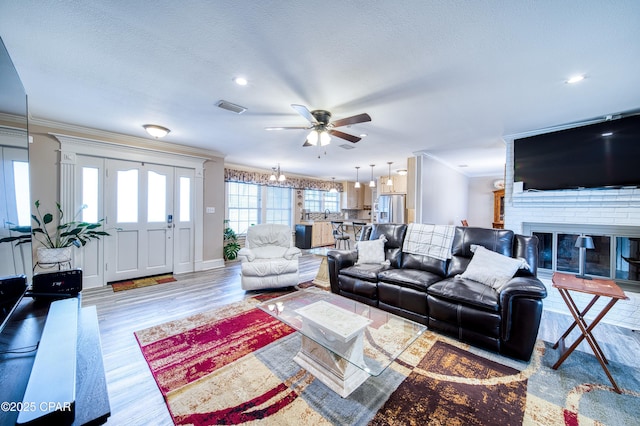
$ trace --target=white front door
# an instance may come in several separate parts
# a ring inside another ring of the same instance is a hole
[[[106,238],[106,281],[110,282],[134,278],[173,272],[174,232],[174,167],[118,160],[107,160],[107,214],[111,237]]]
[[[15,226],[31,226],[29,191],[29,172],[28,153],[27,149],[0,146],[0,188],[4,188],[4,192],[0,198],[0,219],[2,223],[0,229],[0,238],[23,235],[9,230]],[[15,242],[0,244],[0,276],[19,274],[31,275],[31,243],[16,246]]]

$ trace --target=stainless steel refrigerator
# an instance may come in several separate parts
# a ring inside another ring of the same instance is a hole
[[[405,194],[391,194],[389,195],[380,195],[377,200],[376,219],[377,223],[405,223]]]

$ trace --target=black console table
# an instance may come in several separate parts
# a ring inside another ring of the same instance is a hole
[[[26,388],[44,389],[72,384],[75,389],[74,420],[64,424],[80,425],[105,423],[110,414],[110,408],[107,390],[96,310],[94,306],[79,308],[77,320],[76,342],[70,342],[76,349],[75,357],[63,362],[75,362],[75,377],[64,378],[64,383],[51,383],[46,373],[49,369],[56,371],[68,366],[61,366],[58,361],[49,365],[48,356],[40,356],[39,366],[33,367],[38,351],[45,355],[50,351],[55,352],[70,344],[56,337],[58,330],[48,327],[46,339],[43,334],[50,307],[50,302],[24,298],[5,327],[0,336],[0,400],[2,404],[0,411],[0,425],[13,425],[18,421],[19,409],[23,408],[30,409],[26,404],[38,406],[43,403],[53,403],[57,401],[24,401]],[[42,418],[28,424],[46,424],[50,419]],[[61,336],[68,336],[65,330],[61,330]],[[53,318],[49,323],[54,324]]]

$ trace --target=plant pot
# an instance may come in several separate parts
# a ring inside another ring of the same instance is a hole
[[[71,260],[71,247],[55,248],[37,247],[37,255],[38,263],[45,264],[50,264],[70,262]]]

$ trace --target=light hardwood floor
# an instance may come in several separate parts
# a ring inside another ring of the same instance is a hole
[[[88,289],[82,292],[82,306],[96,305],[99,319],[103,354],[112,414],[108,421],[109,425],[173,425],[163,399],[143,358],[133,333],[142,329],[222,306],[242,299],[248,295],[240,287],[240,263],[232,263],[224,268],[203,272],[179,275],[176,282],[114,293],[110,286],[97,289]],[[640,348],[639,334],[618,327],[601,324],[594,331],[607,357],[638,368],[638,355]],[[545,311],[540,331],[540,337],[553,343],[570,323],[570,317]],[[314,278],[320,265],[320,256],[305,255],[300,258],[300,283]]]

